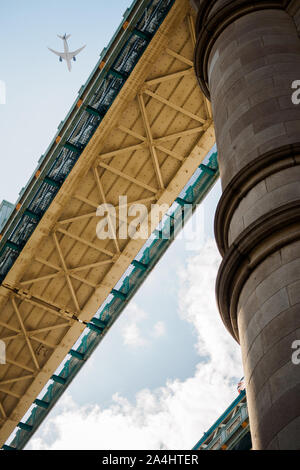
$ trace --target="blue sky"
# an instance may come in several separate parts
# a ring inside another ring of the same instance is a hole
[[[238,348],[223,327],[215,304],[214,283],[220,258],[213,240],[213,216],[221,192],[219,182],[198,211],[204,211],[204,226],[199,227],[199,242],[191,252],[185,240],[176,240],[84,368],[69,389],[68,393],[50,415],[28,447],[33,448],[99,448],[157,448],[191,448],[209,426],[237,395],[235,384],[242,374]],[[5,80],[7,92],[6,105],[0,105],[1,170],[0,175],[0,198],[15,202],[21,189],[26,183],[76,97],[81,85],[85,83],[103,48],[107,45],[129,4],[128,0],[114,0],[110,2],[102,0],[53,0],[49,2],[34,0],[14,0],[0,4],[0,80]],[[70,73],[46,47],[60,50],[62,42],[56,35],[65,33],[72,34],[69,48],[76,49],[87,43]],[[85,437],[79,442],[65,438],[74,422],[78,422]],[[124,439],[124,429],[130,430]]]
[[[56,132],[57,127],[64,118],[74,101],[82,84],[85,83],[97,61],[102,50],[109,42],[116,29],[122,20],[122,16],[129,4],[129,0],[115,0],[111,2],[100,0],[88,0],[84,2],[76,0],[50,1],[24,0],[13,0],[9,2],[1,2],[0,11],[0,79],[6,82],[6,105],[0,105],[0,118],[2,165],[0,177],[0,198],[15,202],[19,192],[33,172],[40,157],[45,151]],[[59,58],[48,50],[47,46],[61,51],[63,44],[56,34],[62,34],[66,32],[72,35],[69,41],[70,48],[76,49],[87,43],[86,49],[78,57],[71,73],[67,71],[66,63],[59,63]]]

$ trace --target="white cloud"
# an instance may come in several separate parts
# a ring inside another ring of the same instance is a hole
[[[127,307],[125,313],[127,322],[140,322],[144,320],[148,317],[148,314],[135,303],[131,302]]]
[[[145,320],[149,319],[149,315],[137,305],[135,303],[131,303],[127,308],[124,316],[121,328],[121,334],[123,339],[123,343],[128,346],[137,348],[145,346],[150,344],[151,339],[163,337],[166,332],[165,322],[161,321],[156,322],[151,329],[151,332],[147,331],[143,331],[140,324]]]
[[[164,322],[162,321],[157,321],[159,322],[155,323],[153,331],[153,336],[157,338],[159,338],[165,335],[166,333],[166,327]]]
[[[131,346],[137,347],[144,346],[147,342],[145,338],[143,337],[140,329],[136,323],[132,323],[125,326],[122,333],[123,334],[123,338],[124,344]]]
[[[49,419],[36,438],[32,439],[29,447],[34,449],[191,449],[199,439],[237,395],[235,383],[242,375],[239,347],[235,343],[223,326],[216,308],[214,286],[220,259],[214,241],[209,241],[199,253],[188,260],[187,265],[180,274],[182,288],[179,293],[179,314],[193,325],[197,336],[196,347],[201,358],[193,376],[184,381],[177,380],[167,382],[164,387],[154,391],[142,390],[136,396],[136,402],[132,403],[118,395],[113,396],[113,403],[110,407],[102,409],[98,406],[79,407],[68,394],[63,398],[58,406],[60,410],[59,415]],[[127,342],[141,337],[132,329],[127,334]],[[140,318],[141,313],[135,305],[131,314],[134,319]],[[157,325],[157,331],[162,331],[162,325]]]
[[[147,345],[147,339],[143,335],[141,328],[137,325],[148,317],[147,313],[136,305],[135,303],[131,303],[127,308],[125,314],[123,325],[121,332],[123,339],[124,344],[134,347],[139,347]]]
[[[180,313],[183,318],[192,323],[195,328],[197,335],[197,340],[196,347],[199,354],[204,358],[209,357],[209,362],[211,370],[215,370],[221,374],[226,374],[226,377],[233,376],[240,373],[236,371],[236,366],[240,359],[240,349],[225,328],[217,309],[215,297],[215,283],[218,269],[221,259],[214,240],[209,240],[201,250],[199,254],[189,259],[188,264],[186,269],[179,273],[181,280],[181,287],[179,302]]]

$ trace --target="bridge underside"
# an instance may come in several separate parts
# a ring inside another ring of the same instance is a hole
[[[120,196],[127,196],[129,206],[139,201],[146,205],[150,215],[153,203],[171,205],[191,177],[215,142],[210,108],[200,90],[193,69],[193,54],[195,42],[194,23],[188,0],[177,0],[136,66],[50,206],[4,280],[0,288],[0,339],[7,343],[7,364],[0,367],[0,444],[5,442],[82,333],[101,305],[109,295],[144,244],[145,240],[120,239],[119,230],[125,222],[117,218],[117,237],[114,241],[97,239],[96,228],[100,218],[95,215],[99,204],[108,203],[118,208]]]

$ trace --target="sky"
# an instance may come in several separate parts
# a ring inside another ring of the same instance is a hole
[[[38,160],[44,153],[57,131],[57,127],[64,118],[78,95],[78,91],[88,78],[97,61],[102,50],[109,42],[113,34],[121,22],[123,14],[130,4],[130,0],[114,0],[110,2],[103,0],[53,0],[49,1],[29,0],[0,1],[0,80],[6,83],[6,104],[0,106],[1,165],[0,180],[0,198],[14,203],[17,199],[20,191],[35,170]],[[65,63],[60,63],[58,57],[49,51],[47,47],[57,50],[63,50],[63,42],[56,35],[71,34],[69,45],[71,50],[75,50],[87,43],[85,50],[81,52],[73,66],[72,73],[68,71]]]
[[[182,238],[174,242],[90,359],[28,445],[28,449],[191,449],[200,438],[237,395],[236,385],[242,374],[240,349],[224,328],[217,310],[215,298],[215,279],[221,259],[213,239],[213,217],[221,190],[218,182],[194,217],[200,221],[193,245]],[[110,2],[102,0],[52,0],[48,2],[37,0],[12,0],[0,4],[0,80],[6,83],[6,105],[0,105],[0,198],[15,202],[20,191],[34,171],[38,160],[46,149],[98,59],[100,52],[107,45],[129,4],[129,0],[114,0]],[[46,47],[60,50],[62,43],[56,34],[72,34],[69,48],[76,49],[87,43],[85,50],[79,55],[71,73]]]

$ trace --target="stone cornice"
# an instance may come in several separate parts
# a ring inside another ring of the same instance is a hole
[[[292,145],[283,146],[273,151],[270,151],[262,155],[243,168],[232,180],[223,193],[217,207],[215,218],[215,237],[221,255],[224,256],[228,248],[228,236],[229,228],[232,217],[240,202],[254,186],[269,176],[292,166],[300,165],[300,142]]]
[[[286,10],[292,0],[229,0],[226,4],[222,4],[218,8],[218,0],[193,0],[194,7],[198,5],[198,13],[196,25],[197,41],[194,60],[195,64],[195,69],[200,86],[207,98],[210,99],[208,80],[208,64],[210,53],[215,42],[222,32],[233,22],[237,19],[249,13],[261,10],[270,9],[275,9]]]
[[[261,217],[247,228],[242,233],[231,246],[227,252],[223,260],[219,270],[216,285],[216,292],[217,300],[222,319],[224,324],[233,337],[239,342],[238,328],[237,323],[237,313],[238,303],[243,286],[255,268],[269,256],[283,247],[295,241],[300,240],[300,201],[287,204],[276,209]]]

